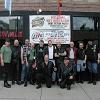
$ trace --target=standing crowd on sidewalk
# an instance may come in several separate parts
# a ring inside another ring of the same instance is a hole
[[[5,43],[1,48],[0,53],[0,66],[3,70],[4,86],[4,87],[9,88],[11,88],[11,86],[8,82],[9,78],[9,74],[12,74],[10,75],[11,77],[12,85],[16,84],[20,85],[24,84],[25,88],[28,84],[29,83],[32,85],[37,84],[36,88],[38,89],[42,87],[42,84],[46,84],[47,89],[48,88],[51,88],[52,86],[57,84],[62,89],[67,87],[68,91],[69,90],[71,89],[71,85],[77,83],[84,83],[84,77],[87,77],[85,73],[87,68],[88,70],[88,84],[94,83],[92,84],[95,85],[96,85],[98,72],[98,65],[100,65],[100,51],[95,43],[94,45],[92,41],[88,41],[87,45],[85,46],[83,42],[79,42],[79,46],[80,47],[76,48],[73,41],[70,42],[69,47],[64,48],[62,44],[59,42],[55,45],[54,46],[51,40],[49,40],[47,46],[44,45],[44,41],[42,40],[40,40],[39,45],[36,46],[34,43],[30,43],[29,40],[30,39],[25,39],[25,43],[21,46],[20,47],[19,42],[16,38],[16,41],[15,39],[13,45],[10,45],[10,40],[6,38]]]

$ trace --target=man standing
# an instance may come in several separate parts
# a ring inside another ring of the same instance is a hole
[[[77,54],[77,74],[78,78],[77,76],[78,80],[77,78],[77,83],[83,83],[83,78],[85,70],[86,65],[85,52],[84,46],[83,42],[80,42],[79,44],[79,48]]]
[[[89,41],[87,47],[86,52],[86,56],[87,66],[89,70],[89,82],[87,83],[90,83],[88,84],[93,83],[93,85],[96,85],[97,72],[97,68],[98,64],[97,64],[99,60],[97,46],[92,44],[94,43],[91,41]]]
[[[44,54],[45,50],[43,49],[45,49],[44,45],[44,41],[42,40],[40,40],[39,44],[36,48],[36,59],[38,63],[41,62],[43,62],[44,58]]]
[[[15,80],[17,84],[20,85],[20,70],[19,72],[20,60],[21,60],[20,57],[21,53],[21,49],[19,45],[19,41],[17,40],[14,41],[14,46],[12,48],[12,85],[16,84],[15,83]]]
[[[76,67],[77,57],[77,49],[78,48],[74,47],[74,42],[70,42],[70,47],[66,49],[68,58],[70,59],[70,63],[71,63],[75,71],[76,71]]]
[[[53,62],[49,61],[49,56],[46,54],[44,57],[44,61],[41,65],[41,62],[38,66],[37,64],[37,71],[36,78],[38,85],[36,88],[38,89],[41,88],[42,81],[44,80],[46,82],[46,86],[49,88],[51,88],[51,86],[52,74],[54,65]]]
[[[64,60],[64,58],[66,55],[66,51],[62,46],[60,42],[57,42],[57,44],[55,50],[55,65],[57,68],[57,81],[59,84],[58,79],[59,79],[58,70],[60,66],[61,62],[62,64]]]
[[[55,55],[56,65],[57,67],[63,62],[65,55],[66,57],[66,52],[64,48],[62,46],[60,42],[57,42],[57,45],[55,49]]]
[[[33,81],[32,76],[33,76],[31,72],[33,71],[31,71],[32,69],[32,65],[34,61],[35,63],[36,59],[36,52],[35,45],[32,41],[31,46],[31,47],[29,59],[29,78],[30,84],[33,84]]]
[[[11,62],[11,58],[12,52],[10,46],[10,41],[8,38],[5,42],[5,46],[4,44],[1,48],[1,66],[5,67],[4,68],[4,87],[9,88],[11,88],[11,86],[12,85],[8,84],[8,80],[9,70],[11,66],[10,67]]]
[[[53,84],[55,84],[56,78],[57,69],[55,65],[55,48],[57,47],[53,46],[51,39],[50,41],[49,39],[48,44],[48,45],[45,49],[45,54],[48,54],[49,56],[49,61],[53,62],[54,66],[54,70],[52,76],[52,80]]]
[[[25,88],[27,85],[27,83],[29,71],[29,66],[28,59],[29,61],[30,52],[31,48],[29,44],[29,40],[27,38],[25,41],[25,45],[22,46],[21,51],[21,56],[22,68],[21,79],[21,83],[24,84]]]

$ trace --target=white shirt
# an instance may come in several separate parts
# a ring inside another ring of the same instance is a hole
[[[71,48],[69,56],[70,59],[74,59],[74,53],[73,48]]]
[[[49,51],[49,59],[53,59],[53,45],[52,47],[48,47]]]

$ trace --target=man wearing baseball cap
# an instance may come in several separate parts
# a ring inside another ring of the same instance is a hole
[[[72,66],[69,62],[69,58],[67,56],[66,58],[65,56],[64,61],[60,66],[59,71],[59,78],[60,86],[61,88],[65,88],[67,84],[67,89],[70,90],[71,89],[71,85],[74,79],[74,71]]]

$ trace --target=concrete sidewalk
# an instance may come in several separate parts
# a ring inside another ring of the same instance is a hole
[[[26,87],[22,86],[24,85],[19,86],[17,85],[13,85],[11,89],[6,89],[8,88],[3,87],[3,83],[1,80],[0,85],[0,100],[100,100],[100,82],[98,82],[96,86],[95,86],[91,84],[87,84],[87,82],[86,82],[83,84],[78,84],[72,85],[72,87],[70,91],[69,91],[66,89],[61,89],[57,86],[51,86],[53,87],[49,89],[44,86],[40,89],[37,90],[36,88],[36,84],[35,86],[29,85]]]

